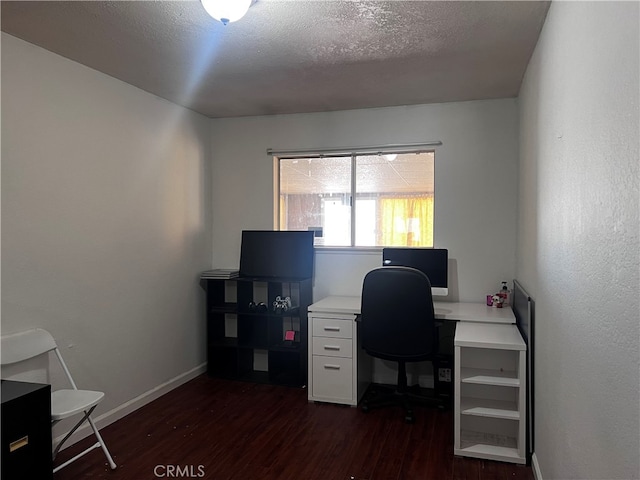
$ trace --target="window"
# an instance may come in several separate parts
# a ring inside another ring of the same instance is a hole
[[[279,193],[278,221],[280,230],[316,230],[315,245],[336,246],[402,246],[433,247],[434,181],[434,151],[411,153],[321,156],[310,156],[303,158],[278,158]]]

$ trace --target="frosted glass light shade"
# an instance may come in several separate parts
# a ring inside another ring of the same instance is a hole
[[[210,16],[226,25],[228,23],[234,22],[242,18],[247,12],[251,4],[252,0],[201,0],[202,5]]]

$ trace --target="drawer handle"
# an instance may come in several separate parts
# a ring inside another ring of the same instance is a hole
[[[325,326],[324,329],[326,331],[338,332],[340,331],[340,327]]]
[[[324,348],[325,350],[338,351],[340,350],[340,348],[339,346],[325,345]]]
[[[325,369],[338,370],[340,369],[340,366],[338,365],[325,364],[324,367]]]
[[[25,436],[15,441],[10,443],[9,450],[11,452],[18,450],[18,449],[28,445],[29,441],[28,436]]]

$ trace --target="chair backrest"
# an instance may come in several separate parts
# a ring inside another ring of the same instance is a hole
[[[1,349],[0,353],[2,365],[9,365],[27,360],[56,349],[57,345],[50,333],[42,329],[34,329],[13,334],[1,336]]]
[[[58,348],[55,340],[49,332],[43,329],[36,328],[28,331],[7,335],[1,337],[1,349],[0,353],[2,366],[6,366],[14,364],[34,358],[45,353],[53,351],[69,382],[73,388],[77,390],[77,387],[66,364],[63,359]]]
[[[358,327],[361,334],[363,348],[372,356],[392,360],[418,361],[427,357],[437,350],[437,342],[434,312],[430,281],[426,275],[420,271],[409,267],[388,266],[375,269],[367,273],[363,282],[361,312],[361,319]]]

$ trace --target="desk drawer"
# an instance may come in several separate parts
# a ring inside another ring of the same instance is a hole
[[[345,358],[313,355],[313,382],[312,393],[314,397],[326,399],[330,399],[351,401],[353,397],[353,367],[351,358]]]
[[[336,319],[328,318],[317,318],[313,318],[313,337],[323,337],[344,338],[353,339],[353,320]]]
[[[353,350],[352,340],[344,338],[320,337],[313,337],[312,351],[314,355],[320,355],[336,357],[352,358]]]

